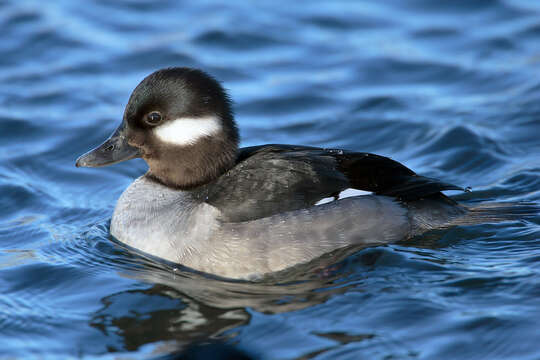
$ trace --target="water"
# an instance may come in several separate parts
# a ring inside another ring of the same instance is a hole
[[[362,250],[329,269],[292,273],[286,282],[254,284],[216,280],[133,255],[111,240],[107,230],[115,201],[126,186],[146,169],[139,159],[103,169],[76,169],[74,159],[109,135],[118,124],[131,90],[147,74],[163,66],[200,66],[224,82],[233,98],[244,146],[266,143],[293,143],[372,152],[393,157],[422,174],[473,188],[473,192],[454,196],[466,203],[494,200],[540,202],[540,3],[524,0],[472,1],[333,1],[191,2],[126,0],[120,1],[12,1],[0,1],[0,320],[0,359],[9,358],[150,358],[207,338],[223,341],[267,359],[540,359],[540,275],[540,218],[457,228],[428,234],[412,241]]]

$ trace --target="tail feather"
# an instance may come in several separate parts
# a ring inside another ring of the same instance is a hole
[[[412,226],[412,235],[419,235],[429,230],[438,229],[442,229],[455,226],[464,226],[481,224],[486,223],[496,223],[508,221],[531,220],[540,216],[540,206],[533,203],[516,202],[500,203],[486,203],[475,206],[468,207],[457,203],[447,198],[434,198],[415,201],[408,204]]]
[[[508,221],[531,220],[540,215],[540,206],[532,203],[512,202],[508,203],[487,203],[472,207],[469,207],[467,213],[463,216],[455,218],[449,225],[472,225],[484,223],[495,223]]]

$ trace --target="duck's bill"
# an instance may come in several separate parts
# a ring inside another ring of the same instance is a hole
[[[124,128],[122,124],[105,142],[96,148],[84,154],[77,159],[76,164],[77,167],[99,167],[113,164],[142,156],[138,148],[136,148],[129,145],[124,134]]]

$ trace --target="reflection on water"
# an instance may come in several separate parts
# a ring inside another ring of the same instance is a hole
[[[444,238],[459,236],[464,242],[467,238],[468,229],[459,228],[429,232],[424,236],[405,241],[389,250],[380,247],[361,251],[353,247],[330,253],[308,264],[303,264],[254,282],[220,279],[210,275],[199,273],[154,259],[134,254],[137,266],[127,268],[119,273],[120,276],[150,284],[147,288],[122,291],[108,295],[100,300],[102,307],[93,314],[90,324],[112,340],[108,351],[135,350],[148,343],[160,343],[159,350],[167,352],[185,350],[192,344],[211,340],[222,341],[235,338],[238,334],[235,329],[250,322],[252,311],[267,314],[287,313],[309,308],[324,303],[334,296],[347,293],[352,287],[355,292],[362,292],[364,286],[369,286],[369,272],[378,267],[389,267],[398,271],[401,265],[409,270],[429,271],[434,270],[444,273],[448,261],[438,252],[448,246]],[[330,340],[335,343],[307,355],[306,359],[350,343],[373,339],[377,335],[372,332],[353,334],[318,329],[312,335]],[[125,248],[122,244],[116,243],[121,248]]]
[[[93,314],[90,325],[112,338],[117,338],[108,346],[109,351],[134,350],[150,342],[164,342],[168,351],[188,348],[190,344],[205,341],[230,339],[237,335],[234,329],[249,323],[252,311],[268,314],[284,313],[301,310],[323,303],[336,294],[343,294],[352,286],[360,287],[361,283],[343,283],[344,277],[351,275],[351,258],[335,263],[358,250],[351,248],[329,254],[309,264],[304,264],[255,282],[221,279],[187,270],[148,258],[141,258],[136,269],[131,268],[121,272],[121,276],[142,281],[152,286],[144,289],[126,290],[108,295],[100,300],[102,307]],[[344,343],[370,338],[373,334],[350,336],[337,332],[326,333],[321,329],[316,335]],[[360,255],[358,262],[365,266],[371,266],[380,255],[376,250]],[[119,340],[122,345],[119,349],[116,344]]]

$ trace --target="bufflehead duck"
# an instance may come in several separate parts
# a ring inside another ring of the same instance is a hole
[[[471,210],[446,197],[440,191],[464,189],[454,185],[418,175],[403,165],[389,158],[373,154],[295,145],[265,145],[238,149],[239,138],[229,98],[220,84],[203,71],[187,68],[167,68],[152,73],[135,88],[127,104],[121,125],[103,144],[80,157],[76,166],[99,167],[142,156],[150,168],[148,172],[134,181],[119,198],[111,222],[111,234],[120,241],[138,250],[200,271],[231,278],[252,278],[279,271],[298,264],[308,262],[326,253],[351,245],[366,246],[390,243],[420,234],[430,229],[446,227],[457,223],[471,214]],[[360,196],[353,190],[370,192]]]

